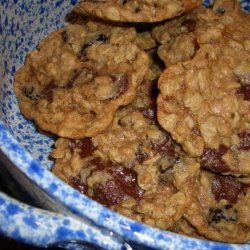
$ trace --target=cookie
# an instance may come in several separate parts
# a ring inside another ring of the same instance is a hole
[[[154,156],[162,151],[166,151],[175,158],[175,150],[173,146],[174,143],[166,132],[159,127],[156,120],[156,111],[155,102],[153,82],[145,81],[140,87],[135,100],[129,105],[119,108],[115,115],[112,123],[108,129],[98,135],[80,140],[72,140],[64,138],[60,138],[56,143],[56,147],[59,150],[54,150],[52,156],[58,151],[65,151],[74,153],[81,154],[82,143],[87,142],[93,146],[89,147],[94,149],[91,155],[94,154],[96,158],[100,158],[104,162],[111,162],[114,164],[122,164],[129,168],[136,164]],[[66,174],[66,179],[73,174],[72,173]],[[74,151],[69,149],[73,147]],[[73,158],[73,154],[69,157]]]
[[[229,28],[232,35],[234,29],[235,36],[240,33],[249,33],[249,28],[247,24],[249,21],[249,15],[241,11],[239,5],[236,1],[224,0],[218,0],[214,2],[213,9],[207,9],[203,7],[197,8],[189,13],[173,19],[165,21],[164,23],[160,23],[152,29],[152,36],[160,44],[158,48],[158,55],[165,64],[167,66],[192,59],[198,49],[204,44],[209,43],[213,43],[227,39],[226,33]],[[235,32],[239,26],[239,33]],[[229,40],[231,36],[228,34]],[[238,38],[235,38],[236,41]]]
[[[147,1],[143,0],[139,1],[138,0],[134,1],[130,0],[123,1],[109,0],[104,1],[100,0],[96,1],[86,0],[88,1],[81,1],[74,7],[73,11],[82,15],[100,18],[106,20],[114,21],[119,22],[157,22],[178,16],[200,5],[200,1],[194,0],[176,0],[172,1],[166,0],[162,1],[156,0]]]
[[[202,236],[197,232],[196,228],[191,225],[186,219],[182,217],[182,218],[175,222],[173,226],[170,230],[171,231],[175,233],[181,234],[184,235],[195,238],[204,239],[206,238]]]
[[[149,63],[148,55],[136,45],[137,34],[135,28],[123,27],[116,27],[96,22],[88,22],[81,25],[77,24],[71,24],[60,30],[56,31],[40,42],[36,50],[30,53],[27,57],[24,66],[17,72],[14,85],[16,94],[19,101],[21,112],[29,119],[34,120],[41,129],[65,137],[77,139],[98,134],[106,129],[112,122],[114,114],[119,107],[128,104],[134,100],[138,88],[148,71]]]
[[[200,234],[209,239],[219,241],[234,243],[243,243],[250,240],[250,202],[250,183],[244,183],[238,178],[230,176],[224,176],[205,171],[202,171],[199,177],[193,184],[192,190],[194,195],[192,204],[185,214],[184,216],[197,230]]]
[[[163,128],[170,133],[176,141],[182,145],[184,150],[192,157],[201,156],[202,162],[202,166],[216,172],[223,173],[230,173],[236,175],[249,175],[250,171],[250,167],[248,163],[250,158],[249,145],[249,117],[250,113],[249,92],[249,86],[250,52],[248,45],[250,40],[248,24],[250,17],[234,9],[221,19],[217,16],[218,14],[211,10],[202,18],[207,19],[217,20],[217,26],[212,26],[207,32],[203,32],[196,38],[199,42],[200,46],[193,59],[172,65],[164,71],[160,78],[158,83],[160,92],[158,99],[158,119]],[[206,20],[208,27],[210,22]],[[219,20],[224,20],[220,24]]]
[[[192,180],[191,176],[182,167],[178,166],[185,163],[181,160],[183,153],[180,148],[165,131],[160,128],[156,121],[154,93],[150,94],[153,88],[152,82],[145,82],[140,87],[136,100],[130,105],[120,108],[116,113],[111,126],[105,131],[93,137],[80,140],[71,140],[64,138],[60,138],[55,144],[55,148],[51,154],[55,161],[52,171],[59,177],[81,192],[85,194],[104,205],[109,207],[116,211],[129,217],[153,226],[166,229],[170,227],[183,215],[191,201],[188,185],[182,186]],[[183,180],[175,181],[174,167],[179,179],[183,176]]]
[[[194,180],[199,172],[200,164],[194,160],[186,157],[180,153],[179,156],[178,161],[170,165],[159,165],[159,160],[155,161],[150,160],[148,161],[144,161],[141,165],[135,166],[138,173],[138,182],[141,187],[147,190],[142,198],[139,202],[127,202],[126,200],[120,204],[111,207],[115,210],[124,215],[154,227],[171,230],[175,223],[180,220],[191,204],[192,198],[192,190],[190,185]],[[160,166],[160,173],[158,173],[158,182],[155,181],[155,169],[159,169]],[[154,167],[158,165],[158,168]],[[153,190],[150,188],[154,187]]]
[[[197,13],[204,11],[202,7],[194,10],[189,13],[173,19],[169,20],[162,24],[162,22],[154,27],[151,32],[153,37],[159,44],[157,51],[160,58],[164,63],[166,67],[176,63],[185,61],[191,59],[199,48],[199,45],[197,41],[195,33],[197,18]]]
[[[157,150],[155,149],[156,145],[151,144],[151,149],[146,150],[147,144],[141,146],[140,152],[127,152],[128,149],[123,138],[123,143],[115,143],[120,147],[117,151],[110,145],[110,155],[105,155],[107,154],[99,144],[94,144],[93,138],[76,141],[61,138],[56,143],[56,148],[51,154],[56,160],[55,164],[52,170],[58,176],[82,193],[90,197],[100,203],[128,217],[158,228],[167,229],[173,226],[174,223],[181,218],[191,202],[191,196],[189,184],[193,179],[189,175],[180,190],[176,188],[172,172],[175,171],[175,165],[176,159],[170,151],[170,145],[157,145]],[[127,156],[132,155],[134,160],[132,162],[128,159],[120,164],[121,157]],[[118,150],[125,154],[117,156]],[[153,155],[146,155],[147,151],[155,154]],[[200,165],[195,165],[195,166],[195,172]],[[175,173],[181,174],[177,169]],[[105,160],[106,157],[113,160]],[[166,173],[162,176],[161,171]],[[188,164],[184,163],[187,169]],[[107,140],[111,137],[106,137]]]
[[[179,220],[187,210],[190,203],[190,196],[186,193],[178,190],[170,183],[162,183],[160,181],[154,194],[148,195],[144,195],[139,201],[131,200],[125,200],[120,204],[113,206],[112,205],[112,209],[130,218],[146,224],[151,226],[166,230],[171,228],[175,222]]]
[[[99,22],[96,20],[88,23],[91,23],[92,29],[97,30],[102,30],[112,29],[115,27],[131,28],[130,32],[128,34],[133,30],[134,30],[135,28],[136,32],[132,33],[131,32],[132,36],[130,34],[127,39],[134,42],[140,49],[147,51],[157,47],[157,42],[152,38],[150,30],[151,30],[151,24],[145,23],[122,23],[110,22],[103,20],[99,20]],[[83,16],[78,13],[74,12],[70,12],[66,17],[67,22],[71,24],[78,24],[82,25],[87,22],[86,21],[86,17]],[[124,35],[123,33],[122,36]]]

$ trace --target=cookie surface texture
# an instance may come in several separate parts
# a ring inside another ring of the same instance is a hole
[[[111,126],[104,132],[93,137],[80,140],[71,140],[64,138],[60,138],[56,143],[51,155],[55,160],[55,164],[52,170],[56,175],[78,190],[104,205],[109,207],[118,212],[129,217],[153,226],[165,229],[172,227],[175,222],[181,218],[191,202],[191,196],[189,192],[188,183],[191,182],[195,171],[199,170],[199,164],[191,162],[186,162],[179,159],[183,153],[166,132],[160,128],[156,121],[155,108],[155,101],[149,93],[152,89],[151,83],[144,82],[138,92],[137,97],[133,103],[120,109],[116,113]],[[174,181],[174,176],[170,170],[168,174],[168,169],[177,168],[182,174],[178,174],[179,180]],[[188,171],[184,171],[182,165],[187,169],[193,169],[190,175]],[[178,165],[175,163],[179,161]]]
[[[166,67],[176,63],[186,61],[192,58],[198,49],[199,47],[196,36],[195,31],[197,24],[197,16],[199,12],[203,12],[204,8],[200,7],[186,14],[181,16],[164,22],[157,25],[153,28],[151,32],[153,37],[159,44],[157,51],[160,58],[165,64]]]
[[[250,157],[249,147],[250,109],[249,94],[250,52],[249,48],[250,34],[249,26],[250,16],[241,12],[236,9],[234,9],[222,17],[213,11],[209,10],[201,16],[208,24],[213,23],[216,19],[217,25],[212,25],[206,32],[201,28],[197,30],[197,41],[200,47],[192,59],[181,63],[173,64],[163,72],[159,80],[159,84],[160,94],[158,98],[158,119],[163,128],[170,132],[174,139],[183,146],[183,149],[191,156],[201,156],[203,166],[215,172],[248,175],[250,171],[249,161]]]
[[[230,176],[223,176],[205,171],[201,171],[200,176],[193,183],[193,201],[187,212],[184,216],[197,230],[202,235],[209,239],[218,241],[234,243],[241,243],[249,241],[250,237],[249,194],[250,196],[249,179],[248,183],[244,183],[238,178]]]
[[[142,0],[138,0],[134,1],[130,0],[126,1],[108,0],[104,1],[100,0],[96,1],[92,1],[83,1],[79,3],[74,7],[73,11],[88,16],[96,17],[107,20],[122,22],[156,22],[175,17],[180,15],[200,5],[200,1],[194,0],[152,0],[148,1]]]
[[[134,28],[114,27],[96,22],[88,22],[80,25],[76,24],[71,24],[62,29],[51,34],[40,43],[37,49],[29,54],[26,59],[25,64],[17,73],[15,80],[15,91],[19,101],[21,112],[29,119],[34,120],[41,129],[65,137],[77,139],[98,134],[107,128],[111,123],[115,112],[120,106],[128,104],[134,100],[138,86],[140,85],[148,71],[149,61],[148,55],[136,45],[135,40],[137,36]]]

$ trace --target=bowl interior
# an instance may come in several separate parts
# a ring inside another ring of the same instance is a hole
[[[24,63],[26,54],[34,49],[39,41],[50,32],[64,25],[65,21],[65,16],[72,8],[76,4],[77,0],[61,1],[63,0],[52,1],[42,0],[36,1],[28,0],[24,1],[16,0],[4,1],[6,0],[0,0],[0,13],[5,13],[0,15],[0,34],[1,38],[0,43],[0,107],[0,119],[5,125],[8,130],[23,147],[40,163],[40,166],[50,170],[52,163],[48,157],[53,141],[52,139],[38,132],[36,126],[31,122],[25,119],[21,114],[19,110],[18,103],[13,90],[13,81],[16,70]],[[163,236],[157,230],[152,231],[145,227],[139,230],[135,222],[135,228],[128,227],[135,231],[143,231],[151,233],[153,238],[162,240]],[[242,5],[245,9],[250,11],[250,1],[241,1]],[[129,232],[125,226],[121,230],[121,235]],[[113,225],[106,219],[106,225]],[[213,1],[203,1],[208,5]],[[114,223],[118,217],[114,216]],[[111,219],[114,215],[109,214]],[[79,210],[82,208],[79,204]],[[103,213],[98,217],[102,217]]]
[[[0,16],[0,34],[5,39],[1,39],[0,50],[1,55],[0,60],[0,80],[1,84],[0,99],[0,118],[4,123],[8,129],[14,136],[22,146],[30,152],[33,157],[37,160],[46,168],[51,168],[51,161],[49,161],[48,156],[53,140],[50,138],[37,132],[37,128],[32,122],[25,119],[21,114],[19,110],[18,103],[13,90],[13,81],[16,70],[24,63],[26,54],[34,49],[39,41],[50,32],[63,25],[65,16],[77,1],[70,1],[0,1],[0,11],[5,14]]]

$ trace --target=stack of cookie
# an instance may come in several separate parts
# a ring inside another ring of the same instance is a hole
[[[51,154],[54,159],[53,173],[76,189],[100,203],[126,216],[155,227],[191,236],[227,242],[242,243],[250,240],[250,39],[250,15],[241,11],[236,1],[217,0],[211,8],[202,7],[197,0],[127,1],[109,0],[105,1],[83,1],[78,3],[67,18],[68,24],[63,28],[52,33],[40,42],[36,50],[28,54],[24,65],[16,74],[14,86],[22,113],[37,124],[40,130],[48,131],[58,136]]]

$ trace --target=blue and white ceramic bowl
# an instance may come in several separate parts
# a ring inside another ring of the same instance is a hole
[[[0,0],[0,115],[0,157],[2,164],[0,168],[0,174],[5,179],[9,176],[19,184],[19,188],[28,193],[37,204],[46,210],[31,207],[11,198],[0,192],[0,233],[26,243],[38,246],[45,246],[58,245],[70,249],[84,249],[96,246],[106,249],[147,249],[231,249],[250,249],[250,245],[232,245],[199,240],[151,228],[117,214],[86,197],[65,184],[50,172],[51,163],[47,157],[53,140],[36,132],[34,125],[23,118],[19,111],[18,105],[13,90],[13,77],[16,71],[24,61],[27,52],[33,50],[40,39],[53,30],[63,25],[65,16],[77,2],[77,0],[70,0],[66,1],[60,0]],[[244,0],[240,2],[245,10],[250,11],[250,0]],[[206,5],[212,1],[204,1]],[[5,180],[11,185],[10,180]]]

